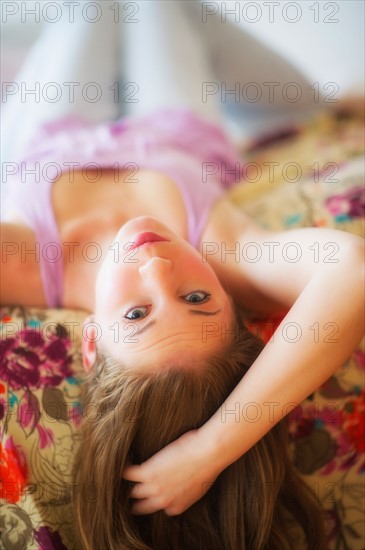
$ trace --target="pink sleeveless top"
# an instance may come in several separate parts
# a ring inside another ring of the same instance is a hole
[[[199,240],[214,202],[239,179],[240,159],[233,145],[221,129],[187,110],[168,109],[141,118],[123,118],[113,122],[96,125],[77,119],[63,119],[41,127],[20,166],[19,171],[6,180],[10,183],[6,199],[5,220],[12,212],[21,217],[25,224],[34,230],[39,249],[40,269],[48,307],[61,307],[63,291],[63,268],[60,238],[52,207],[51,196],[52,183],[64,172],[99,168],[125,168],[131,171],[129,178],[133,179],[133,170],[144,169],[154,169],[166,174],[178,185],[186,207],[188,222],[188,240],[195,247],[199,246]]]

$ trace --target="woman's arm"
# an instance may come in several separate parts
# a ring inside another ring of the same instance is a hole
[[[271,297],[294,303],[269,342],[242,380],[215,414],[199,431],[202,439],[209,445],[215,462],[224,468],[241,456],[263,436],[266,432],[335,372],[347,359],[364,334],[365,306],[364,292],[365,286],[365,256],[364,241],[357,237],[333,230],[300,229],[271,235],[270,239],[257,236],[257,244],[271,243],[271,249],[278,253],[271,263],[264,257],[261,266],[257,263],[244,267],[246,276],[255,277],[257,287]],[[302,257],[296,262],[292,261],[297,255]]]
[[[133,495],[139,499],[133,506],[134,513],[150,513],[162,508],[169,514],[179,514],[203,496],[220,472],[246,452],[292,409],[309,395],[344,363],[364,333],[364,290],[365,284],[364,243],[362,239],[334,230],[308,228],[279,233],[251,232],[249,239],[247,231],[240,241],[241,248],[249,242],[269,252],[253,263],[243,259],[237,264],[244,281],[250,280],[262,292],[292,307],[275,332],[272,338],[247,373],[215,414],[200,429],[187,433],[140,466],[130,466],[126,471],[128,479],[139,482]]]
[[[32,230],[23,225],[12,223],[0,223],[1,256],[0,279],[0,305],[21,305],[25,306],[37,304],[40,308],[47,306],[44,294],[40,271],[40,252],[37,248],[34,233]]]

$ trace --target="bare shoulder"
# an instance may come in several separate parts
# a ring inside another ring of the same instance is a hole
[[[249,243],[267,240],[271,234],[227,199],[222,199],[214,206],[205,229],[202,235],[200,246],[200,251],[204,260],[208,262],[214,270],[224,288],[232,297],[236,303],[245,309],[264,316],[269,315],[281,315],[286,307],[285,303],[270,296],[257,287],[254,279],[248,274],[246,275],[242,258],[242,249],[243,243]]]
[[[263,228],[228,201],[221,201],[214,209],[202,237],[201,248],[202,257],[211,264],[223,284],[236,300],[248,308],[265,314],[278,313],[284,309],[292,306],[312,277],[321,271],[328,277],[336,277],[339,272],[349,268],[363,272],[365,252],[364,239],[336,229],[328,228],[298,228],[281,231],[271,231]]]
[[[30,305],[42,307],[46,307],[46,302],[44,294],[40,271],[39,260],[34,252],[36,245],[34,232],[28,227],[19,223],[0,223],[1,254],[0,291],[1,305],[22,305],[26,306]]]
[[[224,242],[232,244],[243,238],[243,236],[253,238],[259,235],[263,236],[270,234],[270,231],[266,230],[232,203],[229,199],[225,198],[216,203],[211,212],[206,226],[202,236],[202,242]]]

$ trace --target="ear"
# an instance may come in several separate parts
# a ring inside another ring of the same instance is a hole
[[[92,316],[88,316],[83,322],[82,341],[82,359],[84,368],[88,373],[93,366],[96,358],[96,342],[97,332],[94,320]]]

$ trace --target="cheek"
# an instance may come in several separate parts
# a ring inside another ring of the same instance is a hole
[[[128,298],[131,291],[136,288],[137,276],[135,267],[121,263],[114,262],[109,259],[102,267],[98,275],[96,283],[96,296],[98,305],[103,309],[109,308],[110,306],[117,307],[119,303]]]
[[[207,262],[203,262],[199,256],[199,258],[193,257],[187,257],[184,262],[183,267],[184,270],[189,273],[192,273],[205,281],[210,284],[217,284],[218,280],[214,272],[210,266]]]

